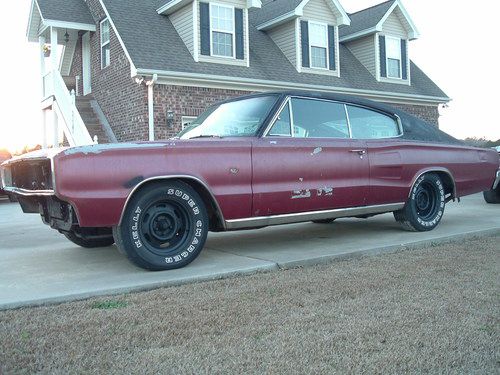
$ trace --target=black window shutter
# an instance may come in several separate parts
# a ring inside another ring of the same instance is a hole
[[[328,35],[329,55],[329,66],[330,70],[336,70],[336,53],[335,32],[335,27],[329,25],[328,28]]]
[[[407,54],[406,41],[407,40],[403,39],[401,41],[401,49],[402,69],[402,79],[405,80],[408,78],[408,73],[407,58]]]
[[[236,54],[236,58],[241,60],[244,59],[244,36],[243,32],[244,28],[243,21],[243,10],[238,8],[235,8],[235,24]]]
[[[200,2],[200,27],[201,49],[201,55],[210,55],[210,15],[209,4],[207,3]]]
[[[309,41],[308,26],[308,22],[306,21],[301,21],[301,36],[302,58],[302,66],[305,67],[310,67],[309,54]]]
[[[379,52],[380,62],[380,76],[383,77],[387,77],[386,66],[386,51],[385,36],[381,35],[379,37],[379,46],[380,54]]]

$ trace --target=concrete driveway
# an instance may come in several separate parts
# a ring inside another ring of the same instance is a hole
[[[338,259],[395,251],[404,247],[417,247],[479,235],[491,235],[500,233],[500,205],[491,205],[484,202],[481,194],[463,198],[462,203],[451,203],[447,205],[443,220],[435,231],[420,233],[403,232],[390,214],[382,215],[367,219],[339,219],[331,224],[304,223],[240,232],[210,234],[205,248],[198,259],[186,268],[162,272],[148,272],[133,266],[120,254],[115,246],[97,249],[83,249],[66,240],[63,236],[43,224],[38,215],[23,214],[18,204],[0,200],[0,309],[72,300],[95,296],[151,289],[161,286],[221,278],[236,275],[325,262]]]

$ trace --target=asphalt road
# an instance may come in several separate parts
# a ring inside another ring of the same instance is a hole
[[[395,251],[405,247],[421,247],[468,237],[500,234],[500,205],[485,204],[481,194],[463,198],[461,203],[448,203],[442,223],[432,232],[416,233],[402,231],[390,213],[367,219],[340,219],[328,225],[304,223],[240,232],[210,234],[205,248],[198,259],[186,268],[162,272],[148,272],[131,265],[115,246],[97,249],[84,249],[74,245],[57,232],[44,225],[38,215],[23,214],[18,204],[0,200],[0,309],[73,300],[96,296],[152,289],[162,286],[222,278],[234,275],[328,262],[335,259]]]

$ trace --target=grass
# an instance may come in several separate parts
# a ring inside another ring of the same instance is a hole
[[[220,373],[284,373],[295,374],[318,373],[369,373],[397,374],[408,373],[491,374],[500,372],[500,237],[479,239],[396,253],[338,262],[326,265],[161,289],[113,298],[100,298],[59,305],[0,312],[0,373],[104,373],[185,374]]]

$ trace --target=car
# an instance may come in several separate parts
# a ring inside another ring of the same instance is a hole
[[[492,187],[492,189],[483,192],[483,195],[484,199],[487,203],[494,204],[500,204],[500,183],[496,182]],[[498,151],[499,158],[500,160],[500,146],[493,147],[493,148],[497,153]]]
[[[11,158],[12,157],[10,153],[8,151],[4,150],[0,150],[0,164],[5,161]],[[5,191],[1,188],[1,184],[0,187],[0,197],[5,196],[7,195]],[[8,196],[9,200],[13,201],[15,199],[11,196]]]
[[[469,147],[430,124],[402,111],[383,104],[351,96],[304,92],[282,92],[257,94],[228,100],[210,107],[176,137],[163,141],[93,145],[61,149],[41,150],[10,160],[2,165],[2,184],[6,190],[17,196],[24,213],[40,213],[43,221],[78,245],[85,247],[116,246],[137,266],[150,270],[165,270],[183,267],[193,261],[203,248],[209,231],[230,231],[309,221],[324,223],[343,217],[367,217],[391,212],[404,229],[415,231],[433,230],[442,219],[447,202],[491,188],[500,178],[498,154],[492,150]]]

